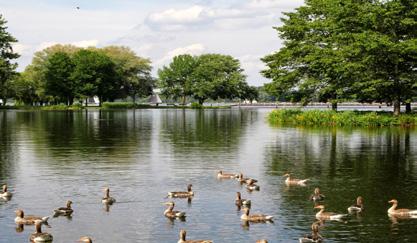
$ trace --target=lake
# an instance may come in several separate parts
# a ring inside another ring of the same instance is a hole
[[[30,214],[44,216],[53,214],[53,208],[65,206],[66,199],[72,200],[74,211],[72,218],[60,217],[48,220],[52,228],[42,227],[54,236],[54,242],[74,242],[84,235],[90,236],[97,242],[177,242],[180,229],[187,229],[187,239],[211,239],[215,242],[253,242],[264,237],[270,242],[297,242],[298,237],[309,233],[317,211],[309,198],[315,187],[319,187],[326,198],[324,202],[327,211],[345,213],[359,195],[364,198],[365,210],[361,215],[353,215],[342,222],[326,222],[320,232],[327,242],[417,242],[417,220],[392,220],[387,216],[388,200],[398,199],[400,207],[417,209],[417,172],[417,130],[399,128],[355,129],[271,127],[265,119],[270,109],[232,109],[219,110],[189,110],[161,109],[118,111],[49,112],[45,111],[0,111],[0,184],[7,183],[14,194],[10,202],[0,201],[0,242],[27,242],[34,226],[25,226],[24,231],[16,230],[14,211],[19,208]],[[236,191],[242,192],[242,196],[252,200],[252,212],[274,215],[275,223],[243,225],[240,219],[241,214],[234,204]],[[260,190],[250,193],[235,180],[217,180],[216,175],[220,168],[226,172],[239,172],[259,180]],[[175,200],[177,210],[187,211],[186,221],[172,221],[163,216],[164,201]],[[166,199],[167,192],[184,190],[190,182],[196,194],[191,202],[183,199]],[[290,171],[296,178],[310,178],[306,187],[286,187],[283,175]],[[108,209],[100,203],[105,186],[110,186],[112,196],[118,201]]]

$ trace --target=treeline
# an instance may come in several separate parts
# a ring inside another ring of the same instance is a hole
[[[18,103],[22,103],[27,105],[60,104],[73,105],[75,98],[81,101],[90,97],[98,97],[100,103],[128,97],[139,97],[151,95],[155,82],[151,75],[151,64],[149,60],[138,56],[130,49],[126,47],[110,46],[102,48],[90,48],[84,49],[69,45],[54,45],[39,52],[35,53],[32,63],[21,73],[16,74],[8,83],[5,88],[8,90],[8,97],[14,98]]]
[[[284,42],[280,50],[263,58],[268,68],[262,72],[265,77],[272,79],[272,83],[266,85],[269,93],[278,96],[285,95],[288,100],[307,103],[311,101],[330,102],[335,110],[338,102],[354,100],[361,102],[377,102],[393,104],[395,116],[400,114],[400,104],[406,104],[407,111],[411,111],[410,102],[417,97],[417,0],[393,0],[387,1],[375,0],[306,0],[304,5],[289,13],[285,13],[282,26],[275,28]]]

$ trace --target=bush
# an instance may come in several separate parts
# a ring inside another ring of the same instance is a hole
[[[271,124],[299,125],[304,126],[351,126],[372,127],[395,126],[413,126],[417,125],[417,116],[413,115],[401,115],[397,117],[389,113],[365,112],[351,111],[344,111],[340,112],[324,110],[312,110],[304,111],[297,109],[282,109],[280,110],[274,110],[269,114],[268,119]]]
[[[197,102],[193,102],[191,105],[191,108],[194,109],[203,109],[204,108],[202,104],[201,106],[201,104]]]
[[[151,108],[152,106],[148,104],[136,104],[132,102],[104,102],[102,105],[102,109],[132,109],[147,108]]]

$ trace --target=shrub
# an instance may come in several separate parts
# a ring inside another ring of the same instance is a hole
[[[152,107],[151,105],[147,104],[136,104],[132,102],[104,102],[102,105],[102,109],[133,109],[144,108],[148,108]]]
[[[197,102],[193,102],[191,105],[191,108],[194,109],[203,109],[204,108],[202,104],[201,106],[201,104]]]

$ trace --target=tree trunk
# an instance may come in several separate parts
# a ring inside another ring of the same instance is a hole
[[[395,100],[393,103],[394,107],[394,116],[399,116],[401,111],[401,104],[399,100]]]
[[[411,107],[411,103],[409,102],[407,102],[406,105],[406,113],[411,113],[412,111]]]
[[[203,104],[205,100],[203,99],[198,99],[200,105],[204,105]]]
[[[88,107],[88,98],[85,98],[85,106]]]
[[[331,106],[333,111],[337,111],[338,105],[338,103],[336,102],[331,102]]]
[[[186,95],[182,96],[182,105],[185,105],[186,103],[186,96],[184,96]]]
[[[136,104],[136,95],[134,94],[132,95],[133,103]]]

